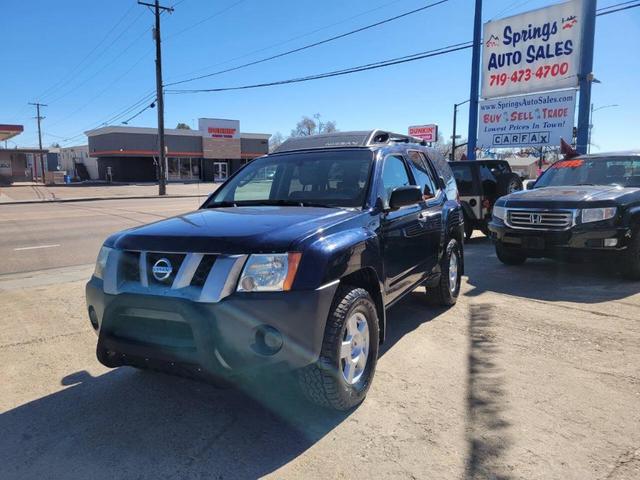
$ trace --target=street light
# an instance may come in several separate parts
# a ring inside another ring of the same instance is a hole
[[[457,111],[458,107],[465,104],[469,102],[469,99],[466,100],[460,103],[454,103],[453,125],[452,146],[451,157],[451,161],[455,160],[456,138],[457,138],[456,133],[456,129]]]
[[[589,132],[588,139],[588,143],[587,152],[589,155],[591,148],[591,137],[593,125],[593,113],[599,110],[600,110],[608,108],[619,107],[619,105],[617,104],[611,104],[602,106],[595,108],[593,103],[591,103],[590,108]]]

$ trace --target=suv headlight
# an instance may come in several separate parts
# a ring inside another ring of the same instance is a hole
[[[492,213],[494,217],[504,221],[505,217],[506,217],[506,208],[504,207],[498,206],[494,206],[493,209]]]
[[[615,217],[617,212],[616,207],[608,207],[606,208],[595,208],[583,209],[581,213],[581,219],[582,223],[587,223],[607,220]]]
[[[97,258],[94,272],[94,276],[101,279],[103,278],[103,273],[107,263],[110,252],[114,249],[108,247],[102,246],[100,250]]]
[[[290,252],[281,254],[254,254],[250,256],[245,265],[237,287],[237,292],[283,291],[287,291],[291,289],[298,267],[301,257],[301,253],[297,252]]]

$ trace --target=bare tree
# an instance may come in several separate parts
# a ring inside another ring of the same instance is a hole
[[[283,136],[280,132],[277,132],[271,136],[269,140],[269,152],[272,152],[280,146],[283,142],[285,140]]]
[[[291,132],[291,137],[307,136],[324,133],[330,133],[338,131],[336,121],[331,121],[323,122],[320,120],[321,114],[316,114],[311,118],[307,116],[303,116],[301,120],[297,122],[296,127]]]

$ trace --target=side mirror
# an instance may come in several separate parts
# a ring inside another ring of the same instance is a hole
[[[389,208],[392,210],[396,210],[404,206],[413,205],[422,201],[422,192],[419,186],[402,186],[394,189],[391,194],[389,202]]]
[[[446,182],[444,178],[445,177],[439,176],[438,179],[439,188],[443,190],[447,189],[446,188]]]

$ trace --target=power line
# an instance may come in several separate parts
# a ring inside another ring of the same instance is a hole
[[[624,4],[613,5],[609,7],[604,8],[597,13],[597,16],[606,15],[638,7],[640,7],[640,3],[637,3],[633,5],[631,5],[621,6],[625,4],[623,3]],[[619,8],[614,8],[617,7]]]
[[[403,0],[393,0],[393,1],[385,3],[374,8],[364,11],[331,24],[320,27],[308,32],[291,37],[289,39],[266,46],[229,59],[225,61],[203,67],[178,76],[179,77],[185,77],[189,78],[190,75],[206,70],[230,63],[264,51],[290,43],[293,41],[306,37],[352,20],[389,6],[390,5],[398,3]]]
[[[247,0],[240,0],[223,9],[218,11],[211,15],[199,21],[194,24],[179,31],[168,36],[165,40],[165,42],[190,30],[214,18],[223,14],[232,9],[236,6],[246,1]],[[182,2],[177,2],[174,6],[178,4]]]
[[[138,112],[129,118],[121,122],[125,125],[129,123],[129,122],[137,117],[147,110],[153,108],[155,108],[157,99],[153,99],[155,100],[150,104],[142,109]]]
[[[148,30],[144,30],[130,43],[117,55],[90,76],[85,79],[78,84],[74,86],[66,92],[48,101],[51,103],[57,102],[63,98],[67,97],[69,94],[74,93],[79,89],[95,78],[108,68],[110,67],[115,63],[128,51],[146,34],[148,34]]]
[[[116,23],[105,35],[94,47],[74,68],[69,71],[67,75],[63,77],[57,82],[39,95],[38,98],[41,98],[56,90],[59,85],[65,85],[69,78],[72,78],[75,73],[83,64],[87,59],[91,58],[91,56],[102,44],[111,34],[124,20],[129,14],[134,9],[135,5],[132,5],[125,13]]]
[[[146,29],[128,45],[124,50],[105,66],[83,81],[68,90],[67,92],[52,99],[49,99],[49,103],[54,103],[65,97],[94,78],[100,73],[110,66],[133,46],[147,31]],[[94,64],[106,54],[112,46],[116,44],[131,28],[141,17],[143,12],[133,19],[107,47],[101,50],[86,66]],[[76,76],[72,76],[67,79],[63,85],[44,96],[49,97],[55,92],[79,78]]]
[[[472,47],[472,42],[465,42],[436,49],[409,55],[344,69],[327,72],[301,77],[271,82],[230,87],[226,87],[203,89],[182,89],[166,90],[166,93],[180,94],[207,93],[260,88],[294,83],[298,83],[332,77],[341,76],[354,73],[376,69],[442,55],[470,48]]]
[[[338,40],[379,26],[408,16],[448,2],[450,0],[438,0],[438,1],[410,11],[385,19],[345,33],[334,36],[303,46],[261,59],[257,60],[241,65],[222,70],[208,74],[202,75],[179,81],[168,83],[164,86],[172,86],[190,82],[226,73],[262,63],[289,55]]]

